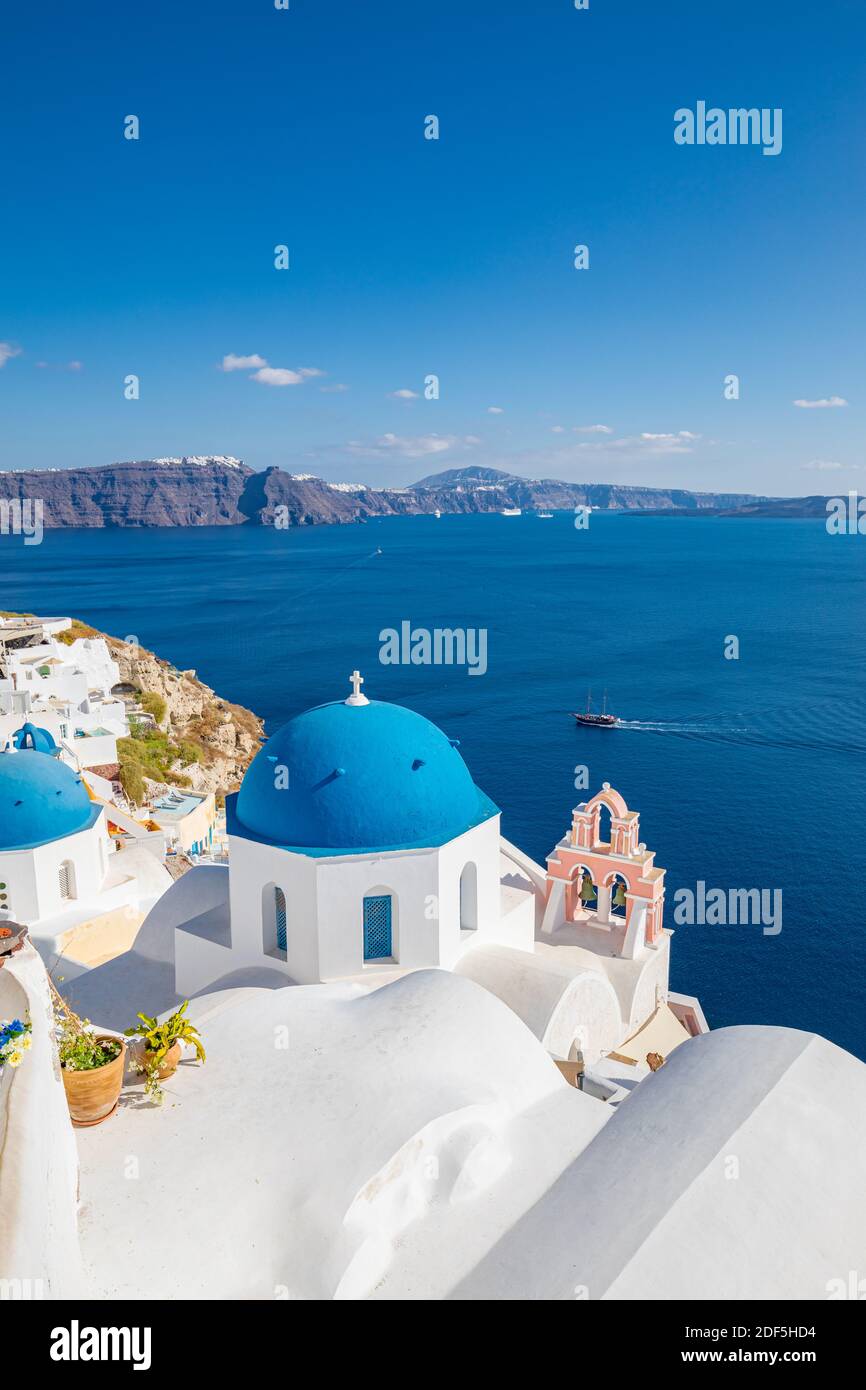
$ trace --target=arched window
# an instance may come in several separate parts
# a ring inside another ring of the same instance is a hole
[[[568,914],[570,920],[583,921],[596,912],[598,905],[598,892],[590,870],[586,865],[578,865],[574,871],[569,885]]]
[[[287,948],[287,919],[285,894],[281,888],[277,887],[274,891],[275,907],[276,943],[279,950],[286,952]]]
[[[627,912],[626,894],[628,890],[628,883],[622,875],[616,873],[609,882],[610,902],[609,911],[611,916],[625,919]]]
[[[393,946],[393,931],[392,894],[376,894],[363,897],[363,957],[365,962],[392,959],[394,955]]]
[[[75,883],[74,866],[71,861],[63,861],[60,866],[59,871],[59,884],[60,896],[62,900],[71,900],[75,898]]]
[[[272,882],[263,887],[261,896],[262,942],[264,954],[282,960],[287,959],[287,902],[284,890]]]
[[[468,862],[464,867],[460,877],[459,884],[460,928],[463,931],[470,930],[476,930],[478,925],[477,884],[477,868],[473,862]]]
[[[599,844],[609,844],[612,839],[612,813],[610,808],[603,802],[599,803],[598,814],[597,831]]]

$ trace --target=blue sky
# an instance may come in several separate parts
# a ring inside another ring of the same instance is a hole
[[[742,0],[711,7],[688,0],[594,0],[581,12],[568,0],[439,0],[435,3],[293,0],[284,12],[265,1],[72,6],[52,2],[7,14],[0,68],[4,211],[0,231],[0,467],[61,467],[184,453],[224,453],[336,479],[398,484],[471,461],[537,476],[782,493],[839,492],[863,479],[865,12],[860,0],[826,0],[821,6]],[[754,146],[676,146],[673,112],[701,100],[720,107],[783,108],[783,151],[771,158]],[[227,355],[261,359],[263,369],[221,370]],[[275,244],[290,246],[291,270],[273,269]],[[590,269],[573,269],[575,244],[590,246]],[[440,117],[440,140],[423,139],[425,115]],[[140,117],[140,140],[122,138],[126,115]],[[140,400],[124,400],[123,379],[140,376]],[[726,374],[740,376],[740,399],[724,400]],[[440,399],[423,399],[424,378],[439,375]]]

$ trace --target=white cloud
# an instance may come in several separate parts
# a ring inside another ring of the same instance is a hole
[[[833,408],[844,407],[848,405],[847,400],[838,396],[834,396],[827,398],[822,398],[813,400],[803,399],[795,399],[793,402],[794,406],[807,409],[824,408]]]
[[[593,433],[609,435],[613,433],[612,428],[602,424],[596,424],[584,427],[575,427],[575,433]]]
[[[349,390],[350,388],[345,383],[333,383],[319,388],[322,393],[341,393]]]
[[[287,369],[275,368],[266,366],[253,373],[250,379],[271,386],[278,387],[301,384],[305,378],[300,373]]]
[[[34,364],[37,369],[44,370],[78,372],[83,370],[83,362],[74,359],[64,363],[54,363],[44,360],[38,360]],[[2,350],[9,345],[0,344],[0,366],[1,368],[9,355],[16,356],[20,354],[20,349],[16,349],[10,354],[4,356]]]
[[[8,360],[21,354],[22,349],[8,342],[0,342],[0,369]]]
[[[836,471],[841,470],[846,467],[841,462],[822,460],[813,460],[800,466],[803,471]]]
[[[557,434],[561,434],[565,432],[564,428],[560,425],[556,425],[551,428],[551,432]]]
[[[280,387],[301,384],[307,379],[321,377],[327,374],[320,369],[305,367],[295,370],[271,367],[265,358],[258,354],[244,355],[228,354],[223,357],[221,368],[223,372],[243,370],[250,371],[250,379],[266,385]]]
[[[487,407],[487,413],[497,415],[504,413],[503,407],[493,406]]]
[[[267,367],[266,359],[258,354],[254,354],[246,356],[228,354],[223,357],[221,371],[227,372],[259,368]]]
[[[625,439],[616,441],[617,446],[628,446],[636,443],[645,448],[647,452],[656,455],[691,453],[691,445],[699,440],[702,436],[690,431],[682,430],[675,433],[669,432],[656,433],[652,432],[642,432],[637,440]]]
[[[408,459],[416,459],[444,452],[456,446],[470,446],[479,442],[476,436],[459,437],[451,435],[445,436],[434,433],[417,436],[400,436],[389,432],[379,437],[370,445],[357,440],[350,441],[348,446],[353,452],[367,456],[378,457],[398,456]]]
[[[390,398],[409,400],[418,398],[419,394],[407,388],[402,388],[389,393]]]

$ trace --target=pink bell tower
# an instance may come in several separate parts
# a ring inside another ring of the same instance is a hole
[[[621,794],[605,782],[600,792],[574,809],[571,828],[547,859],[547,897],[541,932],[550,935],[567,926],[576,931],[581,944],[633,960],[647,948],[656,949],[662,935],[665,870],[654,866],[654,856],[639,839],[639,814],[629,809]],[[602,807],[610,813],[610,840],[601,840]]]

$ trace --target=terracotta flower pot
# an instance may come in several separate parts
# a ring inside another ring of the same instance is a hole
[[[175,1041],[167,1051],[158,1069],[157,1076],[160,1081],[165,1079],[174,1074],[181,1058],[182,1052],[180,1041]],[[145,1048],[143,1056],[143,1065],[148,1068],[153,1062],[154,1058],[153,1053]]]
[[[99,1041],[121,1042],[121,1051],[115,1059],[101,1067],[87,1070],[71,1070],[61,1067],[61,1073],[71,1118],[74,1125],[78,1127],[93,1126],[108,1118],[116,1108],[122,1086],[127,1045],[122,1040],[106,1035],[97,1035]]]

